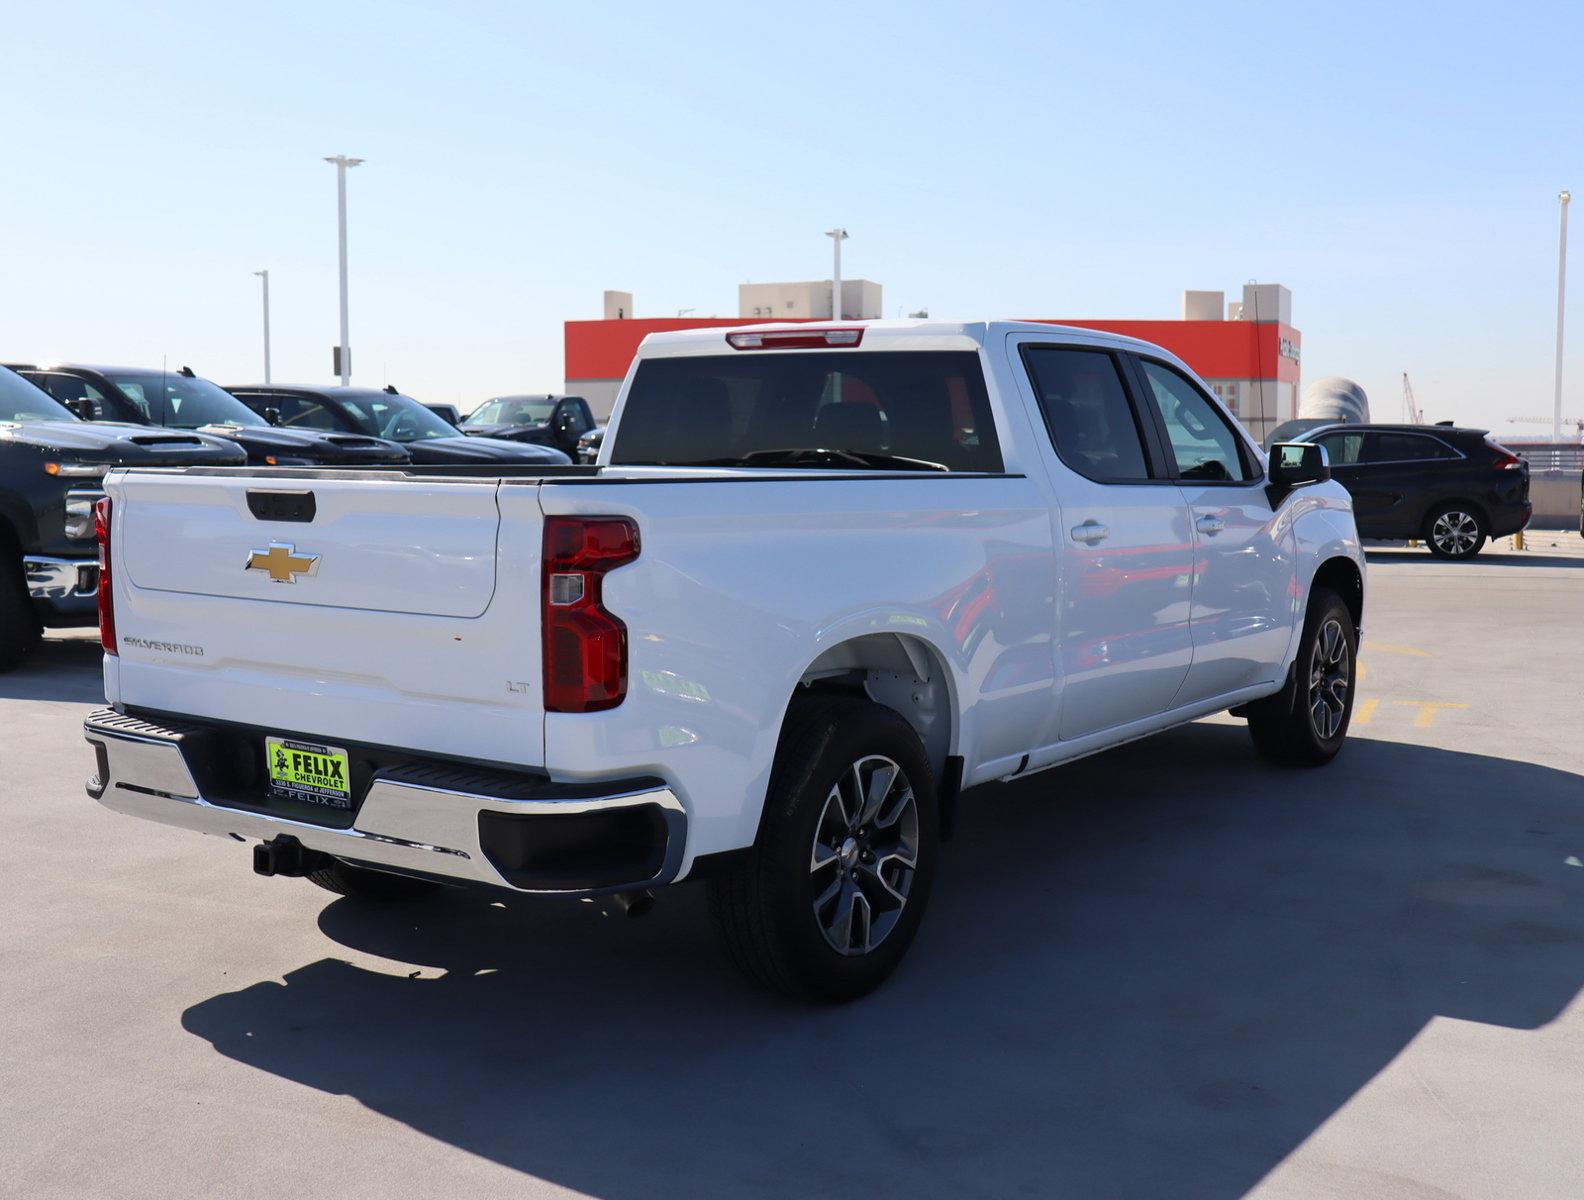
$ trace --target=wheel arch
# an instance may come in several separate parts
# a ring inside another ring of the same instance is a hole
[[[20,555],[34,548],[37,541],[37,528],[32,509],[23,497],[7,489],[0,489],[0,546],[8,546]]]
[[[1363,574],[1356,562],[1350,557],[1339,555],[1324,560],[1316,570],[1311,582],[1308,603],[1312,603],[1316,588],[1326,588],[1339,594],[1348,608],[1353,621],[1356,634],[1362,632],[1364,608]]]
[[[831,692],[861,696],[898,712],[918,734],[937,780],[946,779],[961,731],[958,715],[958,686],[945,656],[928,639],[908,634],[885,632],[860,634],[824,648],[803,671],[787,702],[788,711],[794,698],[806,692]]]

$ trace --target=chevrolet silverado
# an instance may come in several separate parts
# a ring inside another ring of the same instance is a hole
[[[1225,709],[1247,718],[1254,749],[1284,764],[1321,765],[1341,749],[1351,710],[1366,577],[1349,501],[1317,445],[1274,445],[1269,459],[1182,362],[1150,344],[1104,333],[1028,323],[879,322],[748,327],[650,335],[625,378],[595,466],[435,467],[366,471],[209,469],[113,471],[96,516],[104,553],[99,592],[108,707],[86,720],[98,766],[88,791],[116,811],[253,843],[254,867],[362,898],[395,901],[443,884],[616,898],[633,910],[661,885],[706,880],[713,920],[734,963],[763,986],[829,1001],[863,995],[893,972],[919,927],[958,796],[978,784],[1017,778]]]

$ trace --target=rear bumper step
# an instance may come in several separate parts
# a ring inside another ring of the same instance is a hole
[[[95,750],[99,772],[87,783],[88,794],[114,811],[204,833],[265,841],[287,834],[305,848],[355,863],[522,892],[583,894],[641,889],[672,882],[681,866],[686,837],[686,814],[675,794],[659,779],[643,778],[570,785],[445,765],[390,767],[376,772],[349,828],[337,828],[225,803],[202,793],[192,765],[210,731],[196,724],[154,722],[104,709],[88,715],[83,734]]]

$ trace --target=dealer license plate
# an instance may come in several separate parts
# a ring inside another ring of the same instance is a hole
[[[267,737],[265,741],[267,766],[271,789],[276,793],[291,799],[343,809],[351,808],[351,793],[348,755],[344,749],[280,737]]]

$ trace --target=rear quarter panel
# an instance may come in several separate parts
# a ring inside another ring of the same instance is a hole
[[[669,781],[682,797],[690,818],[689,868],[693,857],[752,844],[785,711],[803,672],[825,649],[875,632],[900,634],[925,642],[945,669],[956,713],[950,750],[974,763],[1027,750],[1047,715],[1052,685],[1053,572],[1049,507],[1033,483],[1019,476],[842,479],[812,472],[804,478],[552,483],[539,490],[545,515],[627,515],[639,522],[642,556],[604,581],[605,605],[628,625],[629,693],[619,708],[596,714],[547,714],[545,725],[545,766],[563,779],[614,773],[653,773]]]

